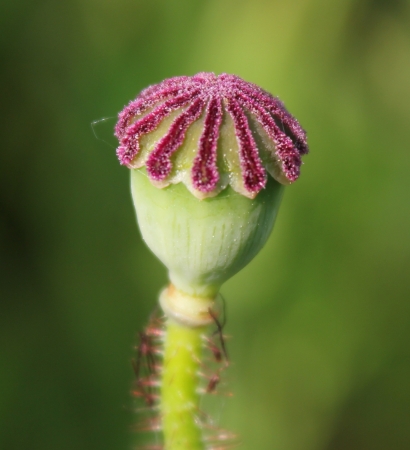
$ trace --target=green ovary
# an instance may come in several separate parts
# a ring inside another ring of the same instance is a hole
[[[131,180],[132,192],[140,228],[144,239],[152,251],[168,268],[171,281],[178,289],[191,295],[206,296],[215,296],[222,284],[246,265],[262,248],[270,234],[276,217],[284,187],[269,176],[266,188],[252,200],[236,192],[229,186],[215,197],[200,200],[192,195],[182,182],[162,189],[153,186],[148,178],[144,169],[131,170]]]

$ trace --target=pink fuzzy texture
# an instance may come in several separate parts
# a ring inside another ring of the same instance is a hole
[[[300,175],[301,155],[308,153],[306,133],[295,118],[288,112],[281,101],[259,87],[236,76],[227,74],[217,75],[203,72],[191,77],[185,76],[171,78],[147,88],[119,114],[119,119],[114,131],[120,142],[117,152],[120,163],[133,168],[133,161],[139,153],[139,139],[143,135],[154,131],[171,112],[181,110],[180,114],[176,117],[168,130],[149,155],[146,163],[148,175],[152,180],[163,181],[170,175],[172,168],[171,157],[183,143],[189,126],[205,114],[203,130],[198,146],[198,151],[193,163],[191,173],[193,188],[207,194],[216,188],[220,176],[217,165],[217,148],[224,107],[232,118],[239,149],[239,157],[244,187],[251,193],[255,194],[265,187],[267,178],[266,171],[259,156],[258,150],[250,129],[246,113],[250,113],[261,125],[274,144],[276,158],[280,161],[284,175],[292,182]]]
[[[199,143],[199,150],[192,169],[193,184],[196,189],[203,192],[210,192],[215,189],[216,185],[219,180],[219,175],[217,167],[217,143],[219,135],[219,130],[222,120],[223,113],[221,99],[218,97],[213,97],[208,103],[204,127]]]
[[[258,154],[258,150],[250,129],[246,115],[240,105],[235,99],[231,98],[227,104],[227,108],[233,120],[236,134],[239,145],[239,155],[245,188],[250,192],[259,192],[266,184],[266,173]]]
[[[163,181],[169,174],[172,167],[170,159],[171,155],[181,146],[188,128],[201,115],[204,104],[203,99],[197,98],[185,112],[184,112],[175,119],[167,133],[159,142],[154,150],[150,155],[147,161],[146,165],[149,176],[156,181]]]

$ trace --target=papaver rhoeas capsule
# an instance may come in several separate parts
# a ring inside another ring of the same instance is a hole
[[[247,264],[264,245],[272,229],[281,199],[283,187],[299,177],[302,155],[308,152],[305,132],[280,101],[262,89],[235,76],[226,74],[200,73],[192,77],[174,77],[146,89],[120,113],[115,133],[120,143],[117,152],[120,162],[131,169],[132,194],[143,238],[154,253],[167,267],[172,285],[163,294],[161,303],[168,314],[185,323],[195,325],[195,320],[183,315],[198,316],[198,325],[210,320],[206,312],[223,283]],[[203,321],[199,320],[199,310],[203,311]]]

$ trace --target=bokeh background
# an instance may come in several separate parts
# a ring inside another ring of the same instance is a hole
[[[130,364],[137,331],[142,329],[166,280],[166,271],[145,247],[136,225],[130,199],[128,171],[117,163],[112,132],[117,112],[144,87],[171,76],[207,71],[234,73],[278,95],[308,131],[311,154],[305,158],[301,180],[287,189],[274,233],[260,255],[222,289],[228,305],[229,348],[233,364],[228,375],[234,398],[221,402],[221,424],[241,434],[243,449],[304,450],[398,450],[410,448],[410,146],[410,2],[403,0],[89,0],[57,2],[50,0],[2,0],[0,7],[1,118],[0,187],[1,216],[0,405],[0,448],[6,450],[126,450],[130,444],[129,424],[133,422],[129,390],[133,376]]]

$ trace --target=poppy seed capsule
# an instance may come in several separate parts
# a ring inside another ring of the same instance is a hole
[[[195,326],[211,321],[207,312],[222,284],[247,264],[264,245],[272,229],[282,195],[283,186],[294,182],[300,174],[301,155],[308,153],[306,134],[295,118],[291,116],[279,100],[260,88],[236,76],[226,74],[200,73],[192,77],[174,77],[146,89],[120,113],[115,133],[120,143],[117,152],[120,163],[132,169],[131,178],[132,194],[142,235],[150,249],[168,267],[171,284],[162,294],[161,303],[165,311],[176,320]],[[183,314],[191,307],[191,318],[186,319]]]

